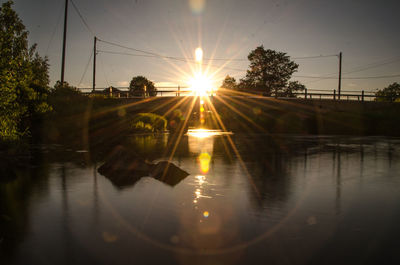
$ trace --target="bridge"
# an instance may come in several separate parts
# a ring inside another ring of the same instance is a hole
[[[321,100],[325,99],[330,100],[362,101],[372,101],[381,98],[387,101],[394,101],[394,99],[375,95],[375,92],[360,90],[353,90],[341,91],[340,96],[336,89],[331,90],[317,89],[306,89],[303,91],[292,92],[290,96],[272,92],[269,97],[283,99],[288,98],[317,99]],[[129,87],[115,87],[112,86],[104,88],[98,88],[94,91],[90,88],[78,88],[84,95],[102,95],[115,98],[146,98],[150,96],[145,93],[133,93],[129,91]],[[168,87],[160,86],[155,88],[157,89],[156,97],[174,97],[193,96],[193,93],[189,87],[185,86],[170,86]],[[241,97],[256,97],[265,96],[262,91],[256,90],[238,90]],[[213,95],[220,94],[229,95],[228,91],[223,92],[216,90],[212,92]],[[239,95],[233,92],[231,96],[237,96]]]

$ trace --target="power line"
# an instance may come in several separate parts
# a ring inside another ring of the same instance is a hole
[[[331,54],[333,55],[322,55],[314,56],[298,57],[292,57],[291,59],[297,60],[300,59],[312,59],[323,58],[336,57],[339,55],[335,54]]]
[[[394,74],[396,75],[391,75],[377,76],[373,76],[355,77],[342,77],[342,79],[374,79],[389,78],[400,77],[400,74]],[[294,76],[292,77],[301,78],[319,79],[337,79],[337,77],[326,77],[308,76]]]
[[[57,23],[56,23],[50,39],[46,49],[45,55],[48,55],[48,52],[51,44],[54,38],[56,32],[59,26],[61,19],[63,11],[63,5],[60,6],[60,11],[58,13],[59,15],[58,16]]]
[[[344,79],[375,79],[390,78],[400,77],[400,74],[395,74],[397,75],[390,75],[380,76],[376,76],[360,77],[351,77],[341,78]]]
[[[123,55],[140,57],[157,58],[161,58],[158,56],[151,55],[139,54],[135,54],[122,52],[118,52],[102,50],[97,50],[97,52],[102,53],[118,55]]]
[[[138,57],[145,57],[149,58],[166,59],[173,60],[185,63],[195,64],[198,65],[199,63],[195,62],[195,60],[188,59],[184,58],[168,56],[161,55],[153,53],[151,54],[135,54],[122,52],[118,52],[108,51],[98,50],[99,52],[109,54],[124,55]],[[224,67],[224,69],[232,70],[237,71],[248,71],[245,69],[240,69],[234,68],[218,65],[213,65],[204,63],[200,63],[203,66],[218,68]],[[137,51],[141,51],[139,50],[131,48],[130,48],[128,48]],[[151,52],[147,52],[145,53],[149,53]]]
[[[93,49],[92,51],[87,64],[85,68],[84,72],[80,80],[79,85],[81,84],[86,74],[90,63],[93,55]]]
[[[189,61],[187,61],[186,62],[184,58],[173,57],[169,56],[157,55],[153,53],[154,55],[133,54],[129,53],[119,52],[107,51],[103,51],[99,50],[99,52],[113,54],[121,55],[134,56],[142,57],[155,58],[163,58],[175,60],[187,63],[193,63]],[[384,76],[377,76],[355,77],[344,77],[341,79],[372,79],[387,78],[391,78],[400,76],[400,75],[388,75]],[[325,77],[317,76],[295,75],[292,77],[299,78],[303,78],[316,79],[323,80],[330,79],[335,80],[338,78],[336,77],[331,77],[327,76]],[[241,69],[228,67],[224,67],[224,70],[225,69],[237,71],[247,71],[247,69]],[[201,64],[204,66],[208,66],[218,68],[222,67],[224,66],[218,65],[220,66],[204,64],[205,63]],[[139,51],[141,50],[135,49],[133,49]],[[347,72],[345,73],[349,73],[351,72]]]
[[[110,86],[106,73],[102,58],[103,57],[99,56],[102,70],[103,74],[105,78],[106,84],[107,82],[108,87]]]
[[[99,39],[99,41],[101,41],[110,45],[111,45],[126,49],[142,53],[155,56],[156,57],[162,57],[168,59],[189,61],[195,61],[195,58],[188,58],[173,56],[167,56],[148,51],[143,50],[130,47],[119,44],[112,42]],[[204,58],[201,60],[206,61],[248,61],[248,59],[239,59],[219,58]],[[291,58],[293,59],[306,59],[325,58],[338,56],[335,54],[333,55],[320,55],[316,56],[296,57]],[[111,53],[113,52],[106,51],[102,51],[107,53]],[[137,56],[139,55],[125,54],[128,55]]]
[[[393,59],[388,59],[382,60],[375,62],[362,66],[355,67],[343,73],[344,74],[349,74],[363,71],[390,64],[394,63],[400,60],[400,57],[396,57]],[[337,73],[336,71],[335,73],[327,74],[319,77],[315,77],[316,80],[315,80],[305,83],[308,84],[321,81],[327,79],[336,79],[336,77],[330,78],[332,75],[336,75]],[[353,79],[361,79],[356,77],[356,78]],[[349,78],[345,78],[343,79],[347,79]]]
[[[119,52],[105,51],[101,51],[104,53],[117,54],[121,55],[136,56],[154,58],[161,58],[174,60],[183,62],[188,63],[195,59],[189,58],[184,58],[180,57],[168,56],[163,55],[148,51],[133,48],[112,42],[109,41],[99,40],[100,41],[111,45],[130,50],[146,54],[147,55],[139,54],[134,54]],[[399,77],[400,75],[386,75],[384,76],[375,76],[353,77],[344,77],[341,79],[373,79],[390,78]],[[319,80],[330,79],[338,79],[335,77],[328,77],[334,74],[330,74],[324,77],[318,76],[314,76],[296,75],[292,77],[300,78],[319,79]],[[379,64],[367,67],[368,68],[359,69],[355,71],[346,72],[345,74],[361,71],[368,69],[395,62],[400,59],[397,59],[392,61]],[[338,56],[336,55],[322,55],[320,56],[298,57],[296,59],[303,58],[320,58]],[[225,69],[237,71],[247,71],[247,69],[242,69],[227,67],[223,67]],[[219,68],[223,66],[220,65],[218,66],[205,64],[203,63],[202,65]],[[218,58],[218,60],[229,60],[227,59]],[[212,59],[202,59],[205,60],[214,60]],[[241,60],[240,58],[235,60]]]
[[[353,69],[355,70],[351,70],[344,73],[345,74],[347,74],[359,72],[367,70],[378,67],[394,63],[398,61],[400,61],[400,57],[395,58],[397,59],[392,59],[388,61],[388,59],[381,61],[373,63],[368,64],[364,67],[359,67]]]
[[[94,34],[93,30],[90,28],[88,24],[84,18],[76,5],[73,0],[70,0],[70,3],[71,1],[73,7],[82,21],[85,26],[90,33],[94,36],[97,34]]]

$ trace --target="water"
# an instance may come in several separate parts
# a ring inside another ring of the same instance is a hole
[[[177,145],[167,136],[132,136],[124,146],[153,161],[167,160],[175,146],[172,162],[191,175],[174,184],[144,176],[130,185],[114,186],[111,181],[97,172],[110,150],[87,151],[60,146],[36,146],[29,166],[17,170],[17,179],[0,183],[0,255],[1,264],[399,264],[400,208],[400,139],[377,137],[348,138],[344,137],[315,137],[244,135],[224,135],[214,132],[210,135],[196,132],[183,137]]]

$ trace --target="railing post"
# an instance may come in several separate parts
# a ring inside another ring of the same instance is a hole
[[[362,90],[362,102],[364,102],[364,90]]]
[[[180,96],[180,85],[178,85],[178,96]]]
[[[334,89],[333,99],[336,100],[336,89]]]
[[[305,99],[307,99],[307,88],[305,88]]]

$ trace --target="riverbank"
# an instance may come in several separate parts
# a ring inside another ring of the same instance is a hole
[[[74,95],[63,98],[58,97],[49,100],[54,110],[46,115],[39,117],[33,122],[30,142],[37,143],[58,143],[70,145],[85,150],[98,146],[111,146],[123,142],[128,135],[132,134],[132,122],[136,114],[148,112],[166,116],[169,127],[173,122],[177,130],[186,123],[185,130],[189,127],[204,127],[212,129],[223,129],[237,133],[293,134],[304,135],[321,135],[400,136],[400,103],[382,102],[365,102],[321,100],[259,98],[221,97],[215,96],[205,100],[203,114],[206,122],[201,126],[199,117],[201,112],[200,99],[193,101],[194,97],[162,97],[143,99],[92,98],[80,95]]]

